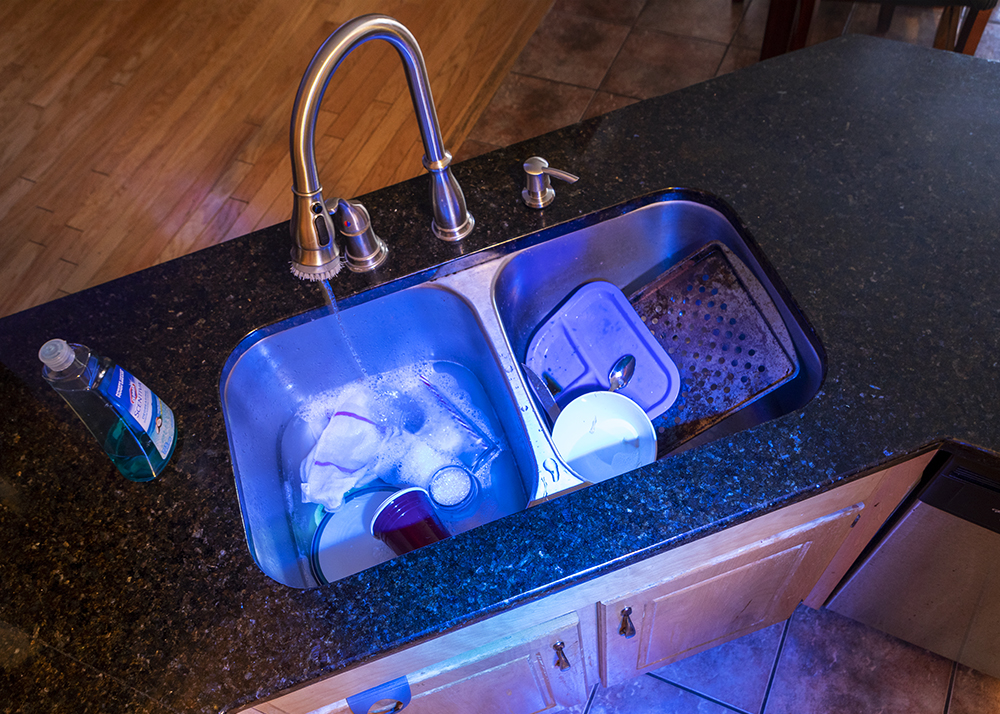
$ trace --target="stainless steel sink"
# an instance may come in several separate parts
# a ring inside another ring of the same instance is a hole
[[[530,336],[567,295],[583,283],[600,278],[633,294],[689,254],[714,242],[725,246],[774,303],[770,317],[795,364],[795,373],[782,384],[672,448],[687,448],[763,422],[803,406],[818,390],[823,371],[821,349],[813,333],[734,214],[710,196],[690,191],[670,191],[596,214],[524,239],[529,248],[449,274],[446,264],[430,282],[355,305],[336,314],[321,308],[252,333],[235,349],[224,367],[220,390],[249,550],[262,570],[274,580],[301,589],[326,582],[315,566],[314,537],[323,512],[314,504],[303,503],[297,465],[312,443],[299,432],[303,410],[323,396],[367,375],[389,374],[419,363],[469,373],[487,419],[501,435],[504,469],[482,515],[461,525],[461,530],[589,485],[568,468],[551,444],[549,425],[521,370]],[[358,545],[345,539],[326,554],[362,568],[392,557],[391,553],[357,555]]]
[[[755,302],[791,360],[792,374],[773,389],[750,400],[718,421],[704,431],[696,427],[682,430],[683,444],[672,442],[668,449],[676,452],[764,422],[804,406],[817,393],[823,374],[821,347],[810,326],[794,306],[788,294],[731,209],[704,193],[679,190],[671,192],[669,200],[657,200],[524,250],[508,259],[495,276],[494,303],[514,357],[523,361],[531,335],[574,289],[591,280],[605,280],[617,285],[627,296],[636,293],[678,262],[713,245],[722,244],[747,285],[754,284]],[[682,385],[686,376],[682,370]]]

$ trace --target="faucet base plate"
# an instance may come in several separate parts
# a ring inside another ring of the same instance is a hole
[[[373,270],[382,264],[385,260],[388,254],[388,249],[385,243],[379,238],[373,234],[372,236],[376,242],[376,248],[374,252],[367,256],[360,258],[353,256],[348,249],[346,253],[345,263],[348,269],[353,272],[365,272]]]

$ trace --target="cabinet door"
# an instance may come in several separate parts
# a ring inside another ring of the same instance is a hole
[[[539,625],[513,634],[407,675],[411,699],[403,710],[408,714],[468,714],[472,712],[503,712],[507,714],[534,714],[562,709],[584,703],[588,695],[579,622],[576,612],[572,612]],[[346,698],[335,701],[320,683],[257,705],[253,711],[263,714],[351,714]],[[371,702],[369,712],[395,711],[396,700],[382,699]]]
[[[588,694],[583,661],[582,642],[576,612],[478,648],[467,654],[409,676],[412,700],[406,711],[410,714],[467,714],[471,712],[508,712],[512,714],[535,714],[539,712],[554,711],[585,702]]]
[[[802,598],[807,595],[844,539],[861,506],[858,505],[815,520],[736,550],[725,553],[653,585],[598,603],[601,677],[607,687],[789,617]]]

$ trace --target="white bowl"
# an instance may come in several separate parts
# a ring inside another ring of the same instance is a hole
[[[600,391],[586,394],[573,400],[562,410],[555,423],[552,434],[554,445],[568,465],[582,477],[596,483],[651,463],[655,461],[657,448],[655,430],[650,419],[637,403],[618,393]]]

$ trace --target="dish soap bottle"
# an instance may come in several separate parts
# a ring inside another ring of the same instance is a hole
[[[43,377],[65,400],[97,439],[120,472],[128,479],[139,482],[152,480],[164,469],[175,448],[177,433],[173,412],[162,401],[137,379],[109,359],[92,353],[88,347],[55,339],[45,342],[39,352],[39,357],[44,364]]]

